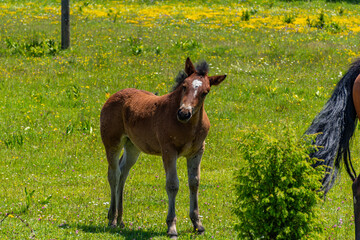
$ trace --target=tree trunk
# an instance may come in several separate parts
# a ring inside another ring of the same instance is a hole
[[[69,48],[70,44],[70,15],[69,0],[61,0],[61,49],[65,49]]]

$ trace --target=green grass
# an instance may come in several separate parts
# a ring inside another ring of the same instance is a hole
[[[125,190],[125,229],[111,229],[107,227],[107,211],[110,199],[110,193],[107,181],[107,165],[99,131],[99,116],[101,108],[109,95],[123,88],[133,87],[163,94],[169,91],[176,75],[183,67],[187,56],[195,62],[205,58],[211,65],[210,75],[227,74],[227,78],[219,87],[213,87],[205,102],[207,112],[212,123],[202,163],[200,191],[200,211],[206,231],[205,235],[197,237],[193,232],[188,213],[188,196],[186,164],[183,158],[178,161],[180,188],[177,198],[178,231],[182,239],[233,239],[237,236],[233,228],[236,218],[231,212],[234,200],[233,173],[242,162],[238,146],[245,131],[260,129],[275,135],[281,125],[293,126],[300,137],[329,97],[333,88],[352,60],[358,55],[359,32],[345,30],[335,34],[329,30],[292,25],[287,28],[250,22],[256,17],[270,16],[283,22],[284,16],[294,13],[295,25],[301,9],[314,20],[321,14],[313,9],[323,9],[329,22],[342,7],[344,21],[353,16],[358,18],[359,6],[345,3],[328,3],[324,7],[324,1],[298,1],[291,3],[279,1],[249,1],[237,5],[231,1],[218,1],[214,4],[204,1],[200,5],[186,0],[177,10],[175,2],[139,1],[127,4],[128,10],[120,6],[123,2],[97,1],[81,1],[74,4],[71,22],[71,50],[50,52],[49,46],[36,44],[51,40],[60,45],[59,1],[33,1],[31,5],[18,1],[0,1],[0,45],[0,181],[0,231],[0,239],[23,239],[34,235],[38,239],[166,239],[166,223],[167,201],[164,172],[161,158],[142,154],[131,172]],[[322,219],[325,239],[354,239],[351,184],[345,172],[339,182],[329,194],[323,206]],[[143,18],[131,9],[155,12],[162,7],[175,10],[176,14],[144,19],[136,24],[128,20]],[[209,16],[194,20],[186,20],[189,9],[209,10]],[[243,9],[250,9],[250,21],[235,20],[226,13],[237,9],[240,17]],[[360,140],[355,136],[352,149],[356,169],[360,169],[358,144]],[[103,17],[86,12],[92,5],[106,13]],[[253,24],[253,29],[244,24]]]

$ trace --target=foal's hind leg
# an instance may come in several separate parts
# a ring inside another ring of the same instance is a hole
[[[199,218],[198,197],[198,190],[200,179],[200,164],[202,156],[204,151],[204,147],[202,147],[194,156],[187,158],[188,179],[188,183],[190,191],[190,218],[193,224],[194,228],[194,230],[201,234],[205,231],[205,230]]]
[[[106,150],[107,157],[108,163],[108,181],[110,186],[111,192],[111,198],[110,207],[108,212],[109,226],[116,227],[118,223],[119,209],[118,202],[117,200],[119,197],[118,187],[119,183],[120,176],[119,159],[120,153],[122,149],[123,144],[119,144],[119,145],[111,147],[107,147]]]
[[[128,138],[124,146],[124,152],[119,164],[120,168],[120,172],[121,172],[118,186],[119,198],[117,199],[119,208],[119,214],[118,219],[120,223],[120,224],[123,228],[124,224],[122,219],[123,211],[123,194],[124,186],[130,170],[131,168],[136,162],[139,156],[140,152],[133,144]]]

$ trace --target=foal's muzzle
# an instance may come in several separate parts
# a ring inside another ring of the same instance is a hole
[[[180,108],[177,113],[177,119],[181,122],[185,123],[189,121],[189,120],[192,116],[192,110],[189,108]]]

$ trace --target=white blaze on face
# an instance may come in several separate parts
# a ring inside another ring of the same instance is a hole
[[[184,104],[183,103],[180,107],[180,109],[185,109],[191,111],[192,109],[192,107],[190,106],[188,106]]]
[[[192,83],[193,88],[195,89],[194,96],[195,98],[199,87],[201,87],[203,83],[201,81],[197,79],[195,79]]]

